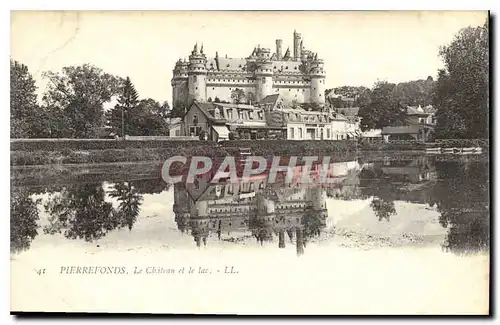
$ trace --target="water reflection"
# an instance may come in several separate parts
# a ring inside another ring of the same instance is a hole
[[[440,161],[428,156],[419,156],[405,159],[376,158],[331,164],[333,181],[329,186],[270,183],[266,177],[257,177],[246,182],[213,184],[201,177],[193,184],[174,184],[173,189],[173,205],[167,205],[168,211],[155,211],[159,215],[167,215],[172,217],[178,230],[192,237],[194,247],[207,245],[209,236],[221,240],[238,242],[241,238],[251,236],[258,244],[272,243],[281,249],[293,244],[298,255],[302,255],[308,243],[327,231],[330,235],[335,233],[333,223],[328,223],[339,211],[327,210],[327,202],[368,200],[370,209],[380,223],[391,223],[394,216],[405,216],[395,203],[424,204],[439,213],[439,224],[446,229],[446,236],[442,245],[445,250],[455,253],[473,253],[489,249],[489,163],[485,160],[468,160]],[[135,223],[142,222],[141,210],[151,195],[169,192],[170,186],[157,178],[137,181],[109,183],[72,184],[61,186],[14,186],[11,193],[11,252],[18,252],[28,249],[37,236],[62,234],[67,239],[91,242],[101,239],[111,232],[123,228],[133,232]],[[39,222],[42,212],[47,216],[45,222]]]
[[[39,215],[37,205],[41,202],[38,200],[33,200],[27,190],[19,189],[12,189],[10,204],[11,208],[10,223],[10,238],[11,252],[19,252],[29,248],[33,239],[38,235],[38,227],[37,222],[39,219]]]
[[[220,240],[222,233],[228,233],[249,230],[258,242],[272,242],[277,235],[279,248],[285,248],[285,232],[291,241],[295,240],[297,254],[302,254],[307,241],[311,238],[320,234],[320,230],[326,226],[327,213],[324,192],[321,187],[298,186],[292,183],[285,185],[269,184],[268,179],[264,177],[246,182],[213,184],[205,179],[200,180],[194,184],[176,184],[174,188],[174,206],[175,220],[180,231],[190,231],[198,247],[202,242],[206,245],[207,237],[214,232]]]

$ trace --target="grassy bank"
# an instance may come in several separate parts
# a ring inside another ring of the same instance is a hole
[[[219,157],[238,154],[241,148],[250,148],[253,155],[268,157],[275,155],[293,155],[297,156],[316,155],[333,155],[339,159],[344,157],[349,158],[356,152],[356,143],[352,141],[282,141],[278,140],[262,141],[234,141],[218,144],[212,142],[190,141],[113,141],[77,141],[66,140],[62,141],[33,141],[11,142],[11,166],[55,165],[111,163],[130,162],[163,161],[170,157],[178,155],[187,157],[196,156]]]

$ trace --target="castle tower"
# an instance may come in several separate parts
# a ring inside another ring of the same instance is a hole
[[[176,63],[173,72],[173,77],[171,81],[172,89],[172,105],[179,101],[180,102],[184,102],[187,100],[188,90],[188,67],[189,63],[180,59]]]
[[[324,96],[325,88],[325,80],[326,74],[323,68],[324,63],[322,59],[318,59],[317,53],[315,54],[311,62],[311,67],[309,73],[311,79],[310,100],[311,102],[315,102],[319,104],[325,104],[325,94]]]
[[[294,61],[298,61],[301,60],[301,34],[294,31],[294,40],[293,55]]]
[[[282,39],[277,39],[276,42],[276,59],[277,61],[281,61],[283,56],[282,55]]]
[[[326,204],[325,195],[323,189],[320,187],[314,187],[309,190],[310,198],[309,198],[311,203],[312,209],[316,211],[320,211],[326,209]]]
[[[272,62],[270,58],[270,50],[266,48],[260,48],[258,50],[256,63],[257,67],[255,71],[256,83],[257,86],[256,91],[256,100],[259,101],[267,96],[272,94],[273,86],[273,73]]]
[[[206,74],[207,76],[206,63],[207,59],[203,51],[203,44],[200,51],[198,51],[197,43],[189,57],[188,78],[188,102],[194,100],[202,102],[206,102]]]

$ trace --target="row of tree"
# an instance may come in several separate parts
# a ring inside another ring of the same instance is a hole
[[[330,105],[335,108],[360,107],[359,114],[362,129],[377,129],[388,126],[406,125],[406,106],[423,106],[432,105],[437,111],[436,115],[437,121],[436,136],[440,138],[488,138],[489,128],[489,32],[487,21],[482,27],[469,27],[461,30],[449,45],[441,47],[439,55],[444,60],[445,68],[438,72],[438,80],[434,81],[431,75],[426,79],[412,81],[395,84],[384,81],[377,81],[372,89],[364,87],[344,86],[326,90],[325,95]]]
[[[169,108],[167,101],[162,104],[150,98],[140,100],[137,92],[129,77],[123,78],[109,74],[94,66],[87,64],[76,66],[64,67],[60,73],[46,72],[42,75],[48,82],[47,88],[44,92],[40,104],[37,98],[35,81],[27,66],[11,59],[10,63],[11,132],[11,138],[96,138],[104,135],[104,126],[109,126],[112,132],[119,135],[125,134],[132,135],[165,135],[169,126],[166,119]],[[119,102],[107,112],[103,106],[114,98]]]
[[[157,194],[169,189],[169,184],[160,180],[153,179],[128,182],[115,183],[112,187],[105,191],[101,183],[72,184],[68,186],[30,187],[13,187],[11,193],[10,237],[11,245],[11,252],[18,252],[28,249],[33,239],[42,232],[46,234],[61,234],[70,239],[83,239],[90,242],[103,237],[109,232],[115,229],[125,228],[132,229],[140,212],[140,208],[145,194]],[[42,209],[49,214],[48,222],[42,228],[38,223]],[[43,205],[41,199],[33,200],[33,194],[47,194],[47,199]],[[107,197],[114,199],[118,203],[118,207],[114,207]]]

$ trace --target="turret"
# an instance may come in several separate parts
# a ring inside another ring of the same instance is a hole
[[[172,89],[172,103],[174,104],[178,101],[185,102],[187,98],[188,90],[188,67],[189,63],[180,59],[176,63],[173,72],[173,77],[171,81]]]
[[[282,41],[281,39],[277,39],[276,42],[276,60],[280,61],[281,59],[282,61]]]
[[[299,61],[301,58],[301,34],[294,31],[294,42],[293,55],[294,61]]]
[[[315,102],[319,104],[325,104],[325,99],[324,95],[325,89],[325,80],[326,74],[323,68],[324,63],[322,59],[319,59],[317,53],[312,57],[312,59],[310,63],[310,67],[309,74],[311,78],[310,101]]]
[[[201,47],[201,51],[198,51],[198,47],[196,43],[189,57],[188,77],[188,81],[189,95],[190,99],[196,100],[202,102],[206,102],[206,74],[207,76],[206,63],[207,59],[203,51],[203,44]]]
[[[257,48],[257,52],[256,67],[255,74],[257,87],[256,92],[256,100],[259,101],[267,96],[272,94],[273,81],[272,79],[273,75],[273,71],[272,62],[270,56],[270,50],[266,48]]]
[[[288,47],[283,58],[281,59],[285,61],[291,60],[291,56],[289,48]]]

